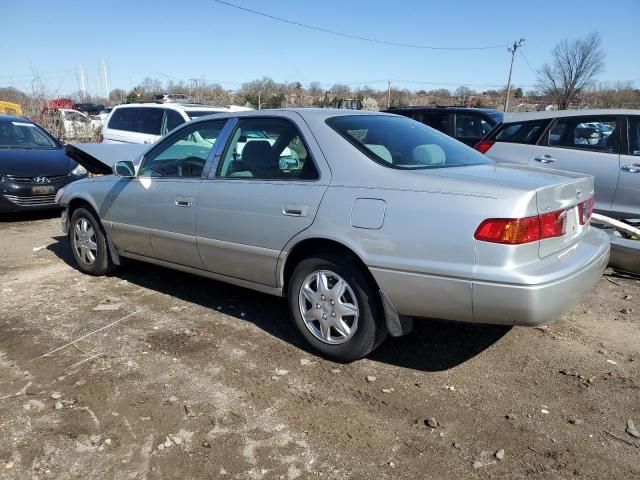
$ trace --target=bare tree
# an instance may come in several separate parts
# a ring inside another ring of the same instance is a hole
[[[587,87],[592,85],[598,75],[604,71],[604,59],[606,55],[602,48],[602,40],[599,33],[593,32],[582,38],[570,41],[566,39],[557,44],[552,51],[552,64],[544,64],[539,72],[538,83],[540,90],[555,101],[559,109],[566,109],[575,98]]]

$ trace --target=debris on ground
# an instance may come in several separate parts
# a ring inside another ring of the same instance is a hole
[[[33,252],[37,252],[45,249],[47,247],[44,245],[40,245],[42,246],[34,247],[32,248]]]
[[[632,436],[636,438],[640,438],[640,433],[634,423],[630,418],[627,422],[626,432]]]
[[[434,429],[438,427],[439,424],[438,423],[436,419],[432,417],[429,418],[425,420],[425,424],[430,428]]]
[[[473,468],[476,469],[482,468],[491,465],[496,464],[497,462],[494,456],[494,452],[490,451],[481,451],[476,457],[473,462]]]
[[[366,381],[370,383],[373,382],[374,382],[378,379],[375,376],[369,375],[367,376],[366,377]]]
[[[495,458],[501,461],[504,460],[505,456],[505,451],[504,449],[500,449],[495,452]]]
[[[114,297],[109,297],[92,309],[95,311],[115,311],[120,309],[122,304],[120,303],[118,298]]]
[[[576,370],[571,368],[567,368],[567,369],[560,370],[560,373],[567,376],[579,377],[581,375]]]

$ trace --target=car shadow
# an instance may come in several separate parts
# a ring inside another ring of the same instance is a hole
[[[42,220],[60,217],[61,209],[47,209],[45,210],[30,211],[6,213],[0,213],[0,223],[5,222],[3,223],[21,222]]]
[[[132,284],[230,315],[243,321],[249,321],[267,333],[299,348],[312,355],[318,355],[295,329],[289,318],[286,299],[269,295],[217,281],[141,262],[131,261],[112,275]],[[401,338],[389,338],[368,357],[372,360],[421,371],[443,371],[457,366],[481,353],[506,335],[511,326],[477,325],[417,318],[413,332]],[[66,236],[59,236],[47,248],[69,265],[77,268]]]

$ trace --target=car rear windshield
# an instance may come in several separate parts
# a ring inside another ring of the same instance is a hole
[[[528,144],[535,144],[540,136],[549,120],[537,120],[535,121],[530,121],[510,123],[505,123],[497,132],[493,137],[493,140],[501,142]]]
[[[484,164],[493,163],[487,157],[448,136],[411,119],[396,116],[376,115],[350,115],[329,118],[326,123],[344,138],[366,155],[381,165],[398,169],[418,169],[441,168]]]

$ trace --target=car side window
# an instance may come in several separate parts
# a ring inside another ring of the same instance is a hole
[[[628,131],[629,153],[631,155],[640,156],[640,117],[629,117],[628,124]]]
[[[135,116],[135,108],[121,108],[113,110],[109,118],[108,128],[117,130],[121,130],[130,131],[132,128],[133,120]]]
[[[199,123],[182,129],[169,137],[155,150],[145,157],[140,169],[139,176],[148,177],[157,177],[200,178],[207,160],[227,120]]]
[[[569,117],[558,119],[549,131],[548,146],[564,147],[612,153],[616,151],[617,147],[616,142],[617,123],[615,118],[611,117]]]
[[[456,119],[455,138],[482,138],[492,129],[491,125],[479,115],[470,114],[456,113],[455,117]]]
[[[506,124],[493,136],[496,141],[502,142],[526,144],[535,144],[543,130],[548,120],[539,120],[537,121],[531,121]]]
[[[301,135],[296,126],[288,120],[279,118],[258,118],[256,119],[240,119],[228,145],[217,173],[217,177],[292,180],[313,180],[319,178],[318,172]]]
[[[421,122],[429,126],[446,134],[449,134],[448,127],[448,114],[444,113],[422,113],[422,118]]]
[[[148,108],[136,108],[136,115],[133,122],[132,131],[140,133],[155,135],[161,135],[161,128],[164,112],[162,108],[146,107]]]
[[[163,135],[171,131],[186,122],[181,115],[177,111],[168,108],[165,112],[165,131],[163,131]]]

